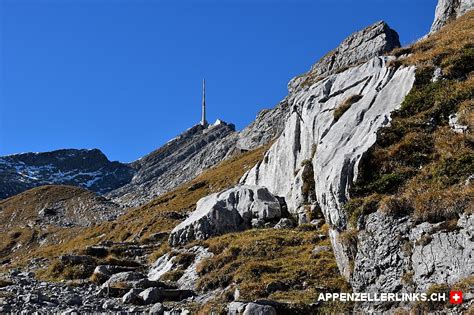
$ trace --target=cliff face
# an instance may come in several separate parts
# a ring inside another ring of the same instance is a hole
[[[398,34],[393,30],[384,22],[380,21],[360,31],[354,33],[347,38],[335,49],[329,53],[313,66],[310,71],[294,78],[288,83],[288,90],[292,93],[297,90],[306,88],[317,81],[325,77],[374,57],[390,51],[400,46]],[[267,143],[279,136],[283,130],[285,123],[291,114],[292,107],[288,98],[285,98],[274,108],[261,111],[254,122],[240,132],[237,147],[240,149],[250,150]]]
[[[439,30],[450,21],[454,20],[464,14],[470,10],[474,7],[474,0],[439,0],[436,9],[435,13],[435,17],[431,27],[430,33],[433,33]]]
[[[196,125],[155,151],[129,165],[137,171],[131,182],[109,193],[107,197],[123,205],[130,206],[136,206],[151,200],[155,197],[176,187],[181,184],[194,178],[202,171],[216,164],[232,153],[237,139],[237,134],[233,125],[221,121],[206,128],[200,125]]]
[[[292,109],[291,115],[286,123],[282,134],[266,155],[264,161],[255,167],[242,178],[243,183],[268,187],[273,193],[285,197],[289,210],[296,214],[302,210],[306,202],[302,189],[305,180],[315,181],[315,189],[320,206],[333,226],[345,227],[345,215],[337,210],[348,198],[348,186],[357,175],[357,166],[363,153],[374,143],[377,129],[388,123],[390,112],[399,106],[401,102],[412,86],[414,79],[414,68],[395,69],[387,66],[388,57],[375,57],[364,63],[337,74],[331,75],[307,87],[306,80],[298,78],[291,80],[291,92],[286,101]],[[356,42],[359,47],[376,47],[375,52],[369,51],[356,53],[363,59],[380,52],[382,47],[395,47],[398,43],[398,38],[386,24],[381,22],[351,36],[334,52],[346,51],[347,43]],[[342,64],[347,65],[362,62],[353,58],[353,51],[349,49],[350,54],[347,60],[342,53],[335,53]],[[325,58],[313,67],[310,73],[327,73],[328,64]],[[304,161],[310,160],[315,178],[303,178]],[[336,117],[341,110],[352,99],[352,103],[340,117]],[[382,39],[389,40],[396,38],[396,43],[383,42]],[[389,32],[379,33],[374,37],[374,30]],[[322,65],[324,70],[318,70],[317,65]]]
[[[109,161],[105,155],[99,150],[83,150],[69,149],[42,153],[26,153],[0,157],[0,199],[8,197],[38,186],[55,184],[58,185],[70,185],[82,187],[98,193],[106,193],[129,182],[134,174],[134,170],[130,167],[122,163]]]

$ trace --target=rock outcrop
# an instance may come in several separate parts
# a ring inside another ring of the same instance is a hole
[[[290,107],[285,99],[278,104],[275,108],[261,110],[255,120],[248,126],[239,133],[239,138],[236,144],[236,147],[241,150],[251,150],[266,144],[273,140],[280,135],[283,130],[284,124],[290,113]]]
[[[426,222],[416,225],[408,216],[396,218],[376,212],[367,216],[364,229],[359,232],[357,246],[357,254],[354,261],[354,270],[350,280],[355,292],[365,292],[369,293],[382,292],[427,292],[432,285],[442,283],[452,285],[472,275],[474,263],[474,244],[472,240],[474,236],[474,215],[462,215],[458,221],[456,227],[449,229],[442,223],[431,224]],[[358,308],[362,311],[384,311],[396,306],[396,304],[376,303],[362,303]]]
[[[137,206],[149,201],[155,197],[174,188],[183,183],[192,179],[205,169],[215,165],[227,157],[233,152],[237,138],[234,125],[220,121],[206,128],[200,125],[196,125],[155,151],[130,164],[136,172],[131,182],[111,192],[107,196],[117,203],[129,206]]]
[[[440,29],[450,21],[459,17],[474,8],[474,0],[439,0],[436,9],[435,13],[435,17],[431,27],[430,33],[436,32]]]
[[[295,110],[286,124],[283,133],[266,154],[263,161],[250,170],[242,179],[241,183],[266,187],[274,194],[285,197],[290,212],[296,214],[305,202],[304,193],[305,182],[314,180],[317,199],[327,221],[332,227],[345,228],[345,215],[342,210],[342,204],[347,200],[349,184],[357,177],[357,167],[363,153],[372,146],[376,139],[376,130],[390,121],[390,113],[400,105],[404,97],[410,90],[414,81],[414,67],[395,69],[387,66],[390,57],[375,57],[368,62],[331,76],[313,85],[308,89],[291,94],[289,100]],[[361,96],[337,121],[334,116],[334,111],[343,103],[355,94]],[[306,162],[313,166],[313,178],[308,178],[302,175]]]
[[[310,71],[294,78],[289,82],[288,87],[290,92],[307,87],[319,79],[365,61],[373,57],[390,51],[400,46],[399,37],[397,33],[388,26],[385,22],[381,21],[351,35],[342,42],[339,46],[324,57],[312,67]],[[279,136],[282,132],[286,121],[292,112],[292,105],[287,97],[275,107],[271,109],[262,110],[253,122],[239,133],[239,138],[236,145],[240,150],[251,150],[267,143]]]
[[[280,202],[278,198],[269,192],[266,188],[246,185],[237,186],[228,190],[210,195],[199,200],[197,204],[197,208],[188,218],[173,229],[168,242],[173,246],[181,245],[193,240],[202,240],[214,236],[232,232],[241,231],[250,228],[252,223],[252,219],[267,221],[278,221],[282,213]]]
[[[264,160],[244,175],[240,183],[267,187],[271,193],[285,198],[290,213],[299,218],[305,212],[308,205],[319,205],[327,222],[331,226],[330,236],[340,270],[348,278],[350,274],[350,266],[346,249],[338,240],[339,231],[346,229],[347,219],[342,206],[348,199],[350,185],[357,177],[359,163],[364,153],[375,143],[377,130],[390,122],[390,113],[398,107],[414,83],[415,71],[414,67],[405,67],[397,68],[388,66],[393,57],[375,57],[360,64],[364,59],[381,53],[398,46],[398,36],[382,22],[352,35],[330,54],[337,61],[331,62],[325,57],[313,67],[311,71],[303,76],[292,80],[289,85],[290,93],[286,100],[292,109],[282,134],[265,155]],[[343,70],[345,65],[352,65],[350,69]],[[319,79],[311,81],[316,75]]]
[[[383,20],[368,27],[349,36],[335,49],[324,56],[321,60],[314,64],[309,72],[294,78],[289,82],[288,87],[290,93],[295,92],[299,89],[306,88],[313,83],[320,79],[366,61],[376,56],[389,52],[395,48],[400,47],[399,37],[397,33],[388,26]]]
[[[199,277],[196,270],[199,263],[205,259],[213,256],[213,254],[206,248],[199,246],[195,246],[188,249],[179,249],[178,254],[186,255],[194,258],[188,262],[186,266],[182,266],[177,262],[175,262],[175,257],[168,254],[166,254],[157,259],[148,272],[148,278],[152,281],[158,281],[167,273],[174,270],[182,270],[182,275],[176,281],[177,288],[184,290],[193,290]]]
[[[109,161],[105,155],[98,149],[86,150],[67,149],[41,153],[24,153],[0,157],[0,199],[15,195],[24,191],[38,186],[47,185],[70,185],[82,187],[101,194],[106,193],[127,183],[131,180],[134,174],[134,170],[130,167],[122,163]]]

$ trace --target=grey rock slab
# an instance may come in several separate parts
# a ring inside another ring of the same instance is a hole
[[[313,66],[309,72],[292,79],[288,85],[289,91],[294,92],[308,85],[304,83],[310,78],[322,78],[335,73],[345,68],[357,65],[359,63],[364,62],[374,57],[389,52],[395,48],[400,47],[399,35],[393,30],[383,21],[378,22],[350,35],[335,49],[327,54]]]
[[[106,289],[115,285],[120,284],[122,288],[124,286],[127,288],[132,288],[135,282],[141,280],[146,277],[142,274],[137,272],[130,271],[128,272],[121,272],[113,275],[104,283],[100,286],[104,289]]]
[[[281,215],[281,208],[279,200],[265,188],[256,186],[246,185],[239,185],[227,190],[204,197],[197,202],[196,210],[184,221],[174,228],[170,235],[169,241],[172,246],[176,246],[194,240],[203,240],[213,236],[232,232],[241,231],[250,228],[252,219],[257,218],[265,221],[278,219]]]
[[[414,67],[410,67],[394,69],[386,66],[391,57],[376,57],[364,63],[337,74],[332,75],[313,85],[308,89],[293,93],[289,102],[298,108],[286,122],[283,133],[270,148],[266,154],[263,162],[258,164],[242,177],[241,183],[266,187],[273,194],[284,197],[288,207],[288,211],[296,215],[304,200],[301,180],[296,176],[301,170],[303,161],[310,159],[313,166],[316,198],[329,225],[344,229],[346,224],[346,217],[341,205],[349,198],[348,191],[351,183],[357,178],[358,166],[363,154],[375,143],[377,129],[390,123],[390,113],[399,107],[405,96],[410,90],[414,81]],[[358,93],[363,97],[354,104],[336,121],[333,112],[344,100]]]

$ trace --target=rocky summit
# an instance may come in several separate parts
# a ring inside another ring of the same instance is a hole
[[[272,109],[262,110],[251,124],[241,131],[221,120],[207,124],[204,99],[202,121],[143,158],[128,164],[109,161],[99,150],[63,150],[46,153],[30,153],[0,157],[0,229],[0,312],[81,313],[206,314],[266,314],[403,313],[470,314],[474,312],[474,231],[474,155],[473,148],[474,50],[474,14],[472,1],[439,0],[431,33],[412,44],[401,48],[397,33],[382,21],[350,35],[306,72],[290,80],[287,95]],[[386,293],[402,295],[418,293],[445,295],[446,301],[403,300],[346,302],[321,299],[326,293]],[[449,294],[453,291],[464,293],[462,303],[449,303]]]
[[[197,125],[189,129],[157,150],[130,164],[136,172],[131,182],[109,193],[108,197],[121,204],[131,206],[139,205],[149,201],[155,197],[174,188],[183,183],[192,179],[205,169],[213,166],[227,157],[233,152],[237,136],[234,125],[218,120],[215,124],[208,126]]]

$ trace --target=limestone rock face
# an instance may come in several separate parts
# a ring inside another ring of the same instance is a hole
[[[130,206],[137,206],[147,202],[160,195],[197,176],[204,170],[218,163],[231,154],[237,140],[237,136],[234,125],[222,122],[212,125],[206,128],[200,125],[196,125],[155,151],[132,163],[129,165],[137,171],[131,182],[111,192],[107,196],[119,204]]]
[[[450,20],[455,19],[459,17],[474,8],[474,0],[439,0],[436,9],[435,13],[435,17],[431,27],[430,33],[436,32],[449,22]]]
[[[425,223],[425,233],[415,233],[422,228],[413,228],[410,238],[413,244],[413,251],[411,257],[411,263],[414,274],[413,279],[417,286],[419,292],[427,290],[432,283],[445,283],[452,284],[473,274],[474,274],[474,215],[467,215],[465,214],[460,217],[457,224],[458,230],[448,231],[445,229],[437,229],[436,225]],[[425,242],[422,239],[423,235],[428,238]]]
[[[346,68],[368,60],[374,57],[390,51],[400,46],[399,37],[397,33],[393,30],[384,22],[380,21],[366,28],[351,35],[347,38],[335,49],[322,58],[320,61],[313,65],[310,71],[294,78],[289,82],[288,87],[290,93],[307,86],[306,82],[311,78],[322,78]]]
[[[290,108],[285,98],[275,108],[262,110],[253,122],[239,133],[239,138],[236,144],[236,147],[241,150],[251,150],[266,144],[268,143],[280,135],[283,129],[286,120],[290,113]]]
[[[265,188],[261,187],[245,185],[241,185],[232,188],[225,191],[213,194],[203,198],[198,201],[196,210],[184,221],[173,229],[170,236],[169,241],[172,246],[183,244],[193,240],[202,240],[213,236],[231,232],[240,231],[250,228],[252,219],[261,219],[267,221],[280,219],[281,215],[281,210],[280,201]]]
[[[245,184],[267,187],[272,194],[285,197],[289,212],[296,214],[304,202],[304,182],[313,180],[299,175],[307,163],[312,164],[316,197],[328,223],[333,227],[344,228],[347,220],[341,206],[347,199],[349,186],[357,176],[358,165],[362,156],[376,141],[376,130],[390,122],[390,113],[399,106],[414,83],[414,67],[396,69],[387,67],[388,57],[375,57],[367,62],[338,74],[332,75],[314,84],[306,90],[300,90],[290,95],[289,102],[293,108],[292,114],[286,123],[283,133],[265,155],[264,160],[248,172],[240,181]],[[359,100],[351,106],[337,121],[334,117],[334,110],[352,95],[360,95]]]
[[[105,155],[98,149],[88,150],[67,149],[41,153],[24,153],[0,157],[0,199],[6,198],[15,195],[32,188],[45,185],[71,185],[85,188],[101,194],[106,193],[129,182],[134,174],[134,170],[130,167],[122,163],[109,161]]]
[[[401,249],[404,243],[407,242],[411,224],[407,217],[401,219],[397,219],[383,215],[377,212],[368,216],[366,220],[365,229],[359,232],[357,250],[353,274],[351,282],[356,292],[384,292],[395,292],[401,289],[403,285],[401,280],[405,270],[408,270],[410,257],[408,252],[404,253]]]
[[[353,66],[400,46],[398,34],[393,30],[384,22],[378,22],[360,31],[353,34],[346,39],[335,49],[324,57],[312,67],[310,71],[291,80],[288,86],[290,93],[294,92],[305,87],[310,78],[323,77],[337,72],[344,68]],[[241,131],[237,143],[237,148],[245,150],[251,150],[267,143],[279,136],[282,132],[286,121],[292,112],[292,107],[288,98],[284,98],[277,106],[272,109],[264,110],[259,113],[254,122]]]
[[[451,231],[443,228],[442,223],[431,224],[426,222],[416,225],[408,217],[394,218],[377,212],[367,216],[364,230],[359,231],[357,246],[357,254],[354,261],[354,270],[350,280],[355,292],[426,292],[432,284],[443,283],[451,285],[474,274],[474,245],[472,241],[474,234],[474,215],[462,215],[458,221],[457,228]],[[357,307],[362,311],[385,311],[394,306],[375,303],[363,303]]]

